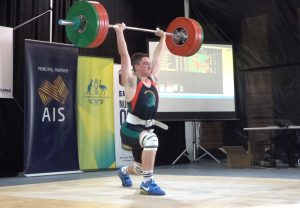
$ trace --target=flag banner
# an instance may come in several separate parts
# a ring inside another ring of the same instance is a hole
[[[70,45],[37,41],[25,40],[26,71],[24,102],[24,171],[25,175],[43,173],[54,173],[74,171],[79,171],[76,130],[75,100],[76,84],[76,77],[78,49]]]
[[[125,99],[125,92],[120,80],[121,79],[120,72],[121,68],[120,64],[115,64],[114,67],[114,116],[115,138],[115,144],[116,162],[116,166],[118,167],[130,164],[133,160],[132,151],[131,153],[131,148],[127,146],[122,144],[120,133],[120,129],[122,124],[126,119],[127,113],[127,103]]]
[[[0,26],[0,56],[0,98],[13,98],[13,28],[6,27]]]
[[[80,170],[91,170],[115,168],[114,132],[113,103],[113,59],[106,58],[79,56],[78,61],[77,88],[77,128],[78,142],[79,160]]]

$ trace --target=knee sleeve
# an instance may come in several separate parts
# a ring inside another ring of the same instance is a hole
[[[148,131],[143,131],[140,136],[140,144],[142,148],[143,146],[144,150],[152,150],[156,151],[158,147],[158,139],[156,134],[152,132],[154,131],[152,130]]]
[[[134,172],[138,175],[144,175],[144,172],[141,166],[139,166],[135,161],[134,166]]]

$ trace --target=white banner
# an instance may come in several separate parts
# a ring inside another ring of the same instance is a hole
[[[6,27],[0,26],[0,78],[0,98],[13,98],[13,28]]]
[[[133,160],[132,154],[131,150],[122,147],[122,145],[120,133],[120,128],[122,123],[126,120],[127,112],[127,104],[125,98],[125,96],[124,87],[121,86],[119,82],[119,72],[121,68],[120,64],[115,64],[114,67],[114,118],[115,140],[115,150],[116,166],[118,167],[130,164]]]

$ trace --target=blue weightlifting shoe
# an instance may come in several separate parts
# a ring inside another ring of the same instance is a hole
[[[129,174],[125,173],[121,170],[122,167],[118,169],[118,175],[120,179],[122,182],[122,186],[125,187],[130,187],[132,186],[132,182],[130,178]]]
[[[165,192],[155,183],[153,179],[149,180],[145,182],[142,182],[140,186],[140,194],[149,195],[165,195]]]

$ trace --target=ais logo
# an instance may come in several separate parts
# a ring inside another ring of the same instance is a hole
[[[48,105],[50,102],[54,102],[55,101],[64,104],[69,94],[69,92],[61,76],[58,76],[51,84],[48,80],[44,80],[38,90],[38,93],[41,100],[44,106]],[[42,122],[54,122],[58,121],[59,122],[63,122],[65,119],[64,110],[66,110],[62,107],[58,108],[53,107],[52,109],[47,108],[49,107],[44,107],[44,109],[42,117]]]

